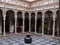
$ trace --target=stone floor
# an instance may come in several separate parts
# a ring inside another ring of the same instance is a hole
[[[53,38],[43,37],[41,35],[41,37],[37,35],[31,35],[32,39],[32,43],[30,44],[26,44],[24,43],[24,39],[26,35],[24,34],[20,34],[16,35],[11,35],[4,37],[0,37],[0,45],[60,45],[60,40],[52,39]]]

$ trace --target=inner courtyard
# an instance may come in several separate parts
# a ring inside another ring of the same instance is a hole
[[[29,34],[30,34],[32,38],[32,42],[31,45],[60,45],[60,0],[0,0],[0,45],[25,45],[24,42],[24,37]]]
[[[16,34],[18,35],[12,34],[14,35],[8,35],[5,37],[1,37],[0,40],[0,45],[27,45],[24,43],[24,39],[26,35],[26,32],[25,34],[21,33],[22,34]],[[34,34],[31,34],[32,39],[32,43],[30,44],[26,44],[29,45],[60,45],[60,40],[54,39],[55,38],[46,37]]]

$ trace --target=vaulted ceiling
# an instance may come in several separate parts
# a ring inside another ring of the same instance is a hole
[[[31,3],[40,1],[42,0],[19,0],[22,1]]]
[[[33,2],[37,0],[24,0],[28,2]]]

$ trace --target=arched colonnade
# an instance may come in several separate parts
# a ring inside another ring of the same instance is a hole
[[[53,26],[54,24],[53,16],[53,12],[49,10],[44,13],[44,21],[43,20],[43,12],[39,11],[37,13],[33,12],[24,12],[24,13],[20,11],[19,11],[16,13],[12,10],[7,10],[6,13],[5,26],[5,34],[17,33],[21,33],[22,31],[22,33],[26,32],[30,32],[44,34],[49,35],[53,35],[53,30],[54,32],[54,36],[60,36],[60,27],[59,29],[60,25],[60,14],[59,16],[60,12],[59,9],[58,11],[57,9],[55,21],[55,26]],[[3,10],[0,9],[0,34],[4,34],[4,26],[3,21],[4,23],[3,16]],[[43,28],[43,23],[44,23],[44,27]],[[52,29],[55,27],[55,30]],[[15,14],[17,17],[16,19]],[[44,30],[43,31],[43,29],[44,29]]]

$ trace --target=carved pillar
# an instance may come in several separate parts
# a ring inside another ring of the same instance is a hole
[[[35,34],[36,32],[37,26],[36,28],[37,24],[37,12],[35,12]]]
[[[15,11],[15,34],[17,34],[17,11]]]
[[[44,33],[44,12],[43,10],[42,21],[42,36]]]
[[[3,15],[3,19],[4,23],[3,21],[4,29],[3,33],[5,33],[2,35],[6,36],[5,30],[5,26],[6,14],[6,3],[5,2],[6,0],[4,2],[4,8]]]
[[[24,16],[25,12],[23,10],[23,16],[22,14],[23,18],[23,34],[24,32],[25,27],[24,29],[25,22],[24,24],[25,20],[25,14]]]
[[[3,15],[3,19],[4,23],[3,22],[4,26],[4,32],[3,30],[4,36],[6,36],[5,29],[5,24],[6,16]]]
[[[54,37],[55,33],[55,24],[56,12],[54,12],[53,15],[53,32],[52,37]]]
[[[31,28],[30,30],[31,26],[31,12],[29,12],[29,32],[31,32]]]

